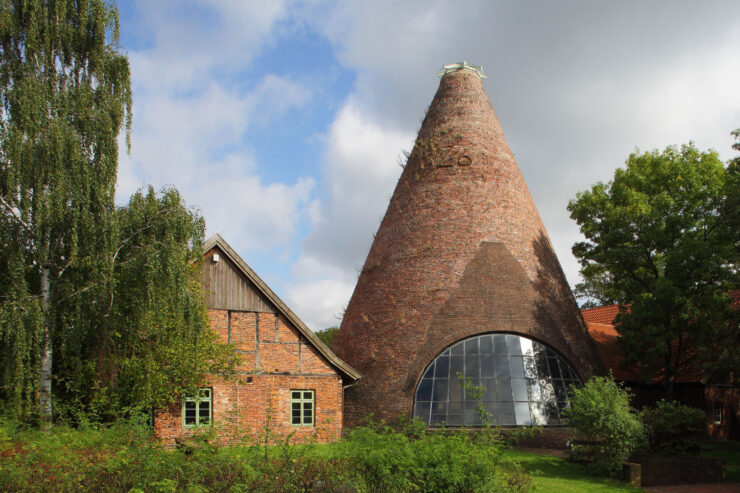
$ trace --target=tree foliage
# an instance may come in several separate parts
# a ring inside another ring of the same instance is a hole
[[[95,374],[80,375],[78,390],[96,415],[108,416],[134,409],[165,405],[181,394],[194,391],[207,373],[228,373],[233,364],[233,352],[229,346],[218,344],[210,328],[200,287],[200,264],[205,226],[203,218],[185,207],[181,197],[175,189],[168,189],[157,195],[151,187],[145,192],[139,191],[132,196],[128,205],[116,211],[117,248],[110,257],[112,276],[107,301],[106,316],[101,322],[87,345],[91,349],[82,361],[95,362]]]
[[[643,378],[648,379],[659,373],[670,390],[677,372],[690,367],[701,350],[717,347],[722,330],[734,324],[728,292],[737,285],[737,248],[726,207],[729,190],[728,172],[715,152],[701,152],[692,144],[668,148],[661,152],[632,153],[623,168],[617,169],[612,182],[595,184],[589,191],[582,192],[567,205],[572,219],[576,220],[586,240],[575,244],[572,251],[580,262],[584,282],[577,287],[579,295],[592,297],[605,304],[619,303],[621,307],[617,320],[621,344],[629,364],[640,363]]]
[[[104,282],[108,254],[113,246],[112,226],[119,130],[130,125],[131,97],[128,60],[114,46],[118,39],[118,20],[116,10],[102,0],[54,1],[3,0],[0,9],[0,200],[3,237],[0,289],[4,294],[0,323],[3,389],[13,397],[15,410],[27,413],[34,388],[40,389],[42,424],[51,425],[51,347],[63,358],[76,348],[65,345],[64,340],[80,338],[75,335],[103,314],[90,308]],[[39,387],[35,382],[38,372],[37,362],[41,367]],[[18,355],[11,347],[26,349]]]
[[[104,0],[0,0],[0,269],[0,399],[5,402],[4,411],[31,421],[39,409],[42,428],[49,428],[52,419],[51,394],[55,396],[54,415],[78,416],[82,414],[102,419],[174,399],[179,391],[192,389],[205,373],[229,367],[231,351],[216,343],[208,325],[196,271],[204,232],[203,218],[185,208],[177,191],[136,193],[127,207],[117,210],[114,204],[119,132],[130,127],[131,96],[128,59],[118,49],[118,20],[116,8]]]
[[[339,332],[339,327],[335,326],[318,331],[315,333],[318,337],[325,345],[331,349],[334,340]]]

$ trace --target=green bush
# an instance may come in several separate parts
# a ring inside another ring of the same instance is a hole
[[[411,426],[399,431],[384,423],[368,425],[350,430],[341,445],[341,455],[354,462],[366,488],[370,491],[414,491],[437,492],[486,491],[492,487],[503,445],[496,433],[469,434],[465,432],[437,430],[429,431],[412,422]]]
[[[661,400],[652,408],[643,408],[640,417],[645,427],[648,439],[649,450],[656,453],[677,454],[691,452],[698,452],[699,448],[698,440],[701,434],[706,432],[707,422],[707,417],[704,411],[684,405],[674,401]]]
[[[164,448],[145,425],[128,421],[117,422],[111,426],[90,426],[77,429],[57,425],[51,433],[19,428],[14,422],[0,420],[0,492],[172,492],[176,491],[255,492],[269,493],[322,491],[327,492],[423,491],[430,492],[489,491],[493,489],[503,447],[496,430],[474,433],[427,430],[417,422],[408,422],[396,428],[383,424],[374,424],[350,430],[346,439],[336,444],[319,444],[270,446],[259,445],[215,446],[204,437],[185,448],[171,450]],[[499,474],[514,491],[526,491],[526,473],[518,469],[507,476]]]
[[[581,388],[571,388],[570,408],[567,413],[568,424],[573,427],[575,439],[586,443],[582,447],[591,458],[589,466],[597,472],[615,477],[621,470],[623,462],[644,442],[643,426],[638,417],[629,406],[629,392],[618,384],[610,377],[594,377]]]

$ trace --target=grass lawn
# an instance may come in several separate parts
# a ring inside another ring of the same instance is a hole
[[[721,457],[726,459],[726,482],[740,482],[740,442],[736,441],[727,441],[725,442],[709,442],[702,444],[701,455],[712,457]]]
[[[536,492],[578,493],[583,492],[642,492],[641,488],[636,488],[620,482],[593,475],[583,466],[561,458],[508,449],[503,456],[522,465],[532,477]]]

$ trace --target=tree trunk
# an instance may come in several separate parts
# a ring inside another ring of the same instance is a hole
[[[49,267],[43,266],[41,270],[41,303],[44,317],[43,326],[42,348],[39,384],[40,382],[39,401],[40,425],[42,431],[50,431],[52,427],[52,347],[51,334],[49,328],[48,312],[49,304]]]

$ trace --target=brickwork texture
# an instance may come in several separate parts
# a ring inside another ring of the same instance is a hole
[[[507,332],[521,334],[554,347],[572,364],[583,380],[604,371],[527,187],[478,76],[470,71],[457,71],[443,77],[370,250],[333,347],[338,356],[364,375],[362,380],[345,394],[345,422],[357,425],[370,412],[383,419],[411,413],[415,388],[426,366],[444,349],[459,339],[486,332]]]
[[[342,428],[343,386],[341,377],[280,314],[210,309],[209,314],[212,328],[223,342],[232,342],[241,359],[236,377],[229,381],[213,376],[203,383],[203,387],[212,389],[212,406],[213,426],[219,443],[254,443],[266,439],[276,442],[289,437],[291,443],[336,441],[340,438]],[[167,444],[174,445],[176,441],[186,439],[202,429],[183,426],[182,402],[178,401],[170,408],[155,411],[154,422],[155,434]],[[290,390],[314,390],[315,410],[313,426],[291,426]]]

